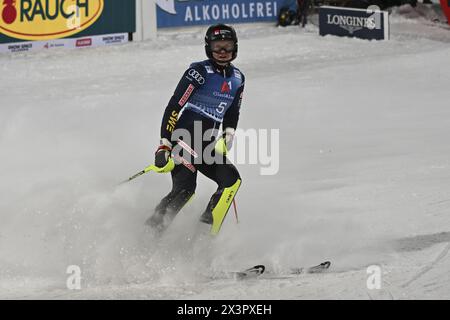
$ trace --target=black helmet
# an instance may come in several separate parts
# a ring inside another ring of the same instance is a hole
[[[236,58],[238,49],[238,41],[236,33],[233,27],[223,24],[217,24],[209,27],[206,33],[205,38],[205,48],[206,54],[209,59],[213,60],[212,52],[211,47],[211,42],[218,40],[232,40],[234,43],[234,49],[231,60],[229,62],[233,61]]]

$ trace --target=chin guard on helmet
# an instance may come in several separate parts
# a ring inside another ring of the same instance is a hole
[[[232,58],[226,62],[231,62],[237,57],[238,47],[238,41],[236,33],[233,27],[223,24],[217,24],[209,27],[206,33],[205,38],[205,51],[208,58],[214,61],[216,60],[213,57],[213,52],[211,48],[211,44],[213,41],[224,40],[232,40],[234,44],[234,49],[232,52]]]

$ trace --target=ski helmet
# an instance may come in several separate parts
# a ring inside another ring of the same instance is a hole
[[[211,42],[219,40],[232,40],[234,44],[234,49],[232,54],[232,58],[228,62],[232,61],[236,58],[238,49],[238,41],[236,33],[233,27],[223,24],[216,24],[209,27],[206,33],[205,38],[205,48],[206,54],[209,59],[214,60],[212,55]]]

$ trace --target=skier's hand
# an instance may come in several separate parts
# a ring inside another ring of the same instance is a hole
[[[216,142],[215,149],[216,152],[225,155],[227,155],[228,151],[232,148],[234,138],[235,130],[236,129],[230,128],[226,128],[220,139]]]
[[[171,151],[172,149],[172,144],[166,138],[162,138],[160,142],[160,146],[158,148],[155,153],[155,166],[159,168],[162,168],[166,166],[169,160]]]

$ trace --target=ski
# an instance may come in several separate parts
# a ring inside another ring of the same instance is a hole
[[[306,268],[291,268],[290,270],[290,274],[294,274],[313,273],[322,273],[326,271],[331,266],[331,262],[330,261],[326,261],[322,263],[321,263],[318,265],[312,267]]]
[[[263,274],[265,270],[265,266],[263,265],[257,265],[242,271],[234,272],[233,273],[233,277],[238,280],[248,279],[250,278],[254,278],[258,277]]]
[[[292,277],[293,275],[308,274],[323,273],[327,271],[331,265],[331,261],[326,261],[311,267],[306,267],[291,268],[286,272],[281,272],[267,271],[265,265],[256,265],[250,268],[241,271],[225,272],[216,273],[212,278],[215,279],[229,279],[242,280],[259,278],[262,274],[269,275],[264,279],[269,279],[282,276],[288,277]]]

